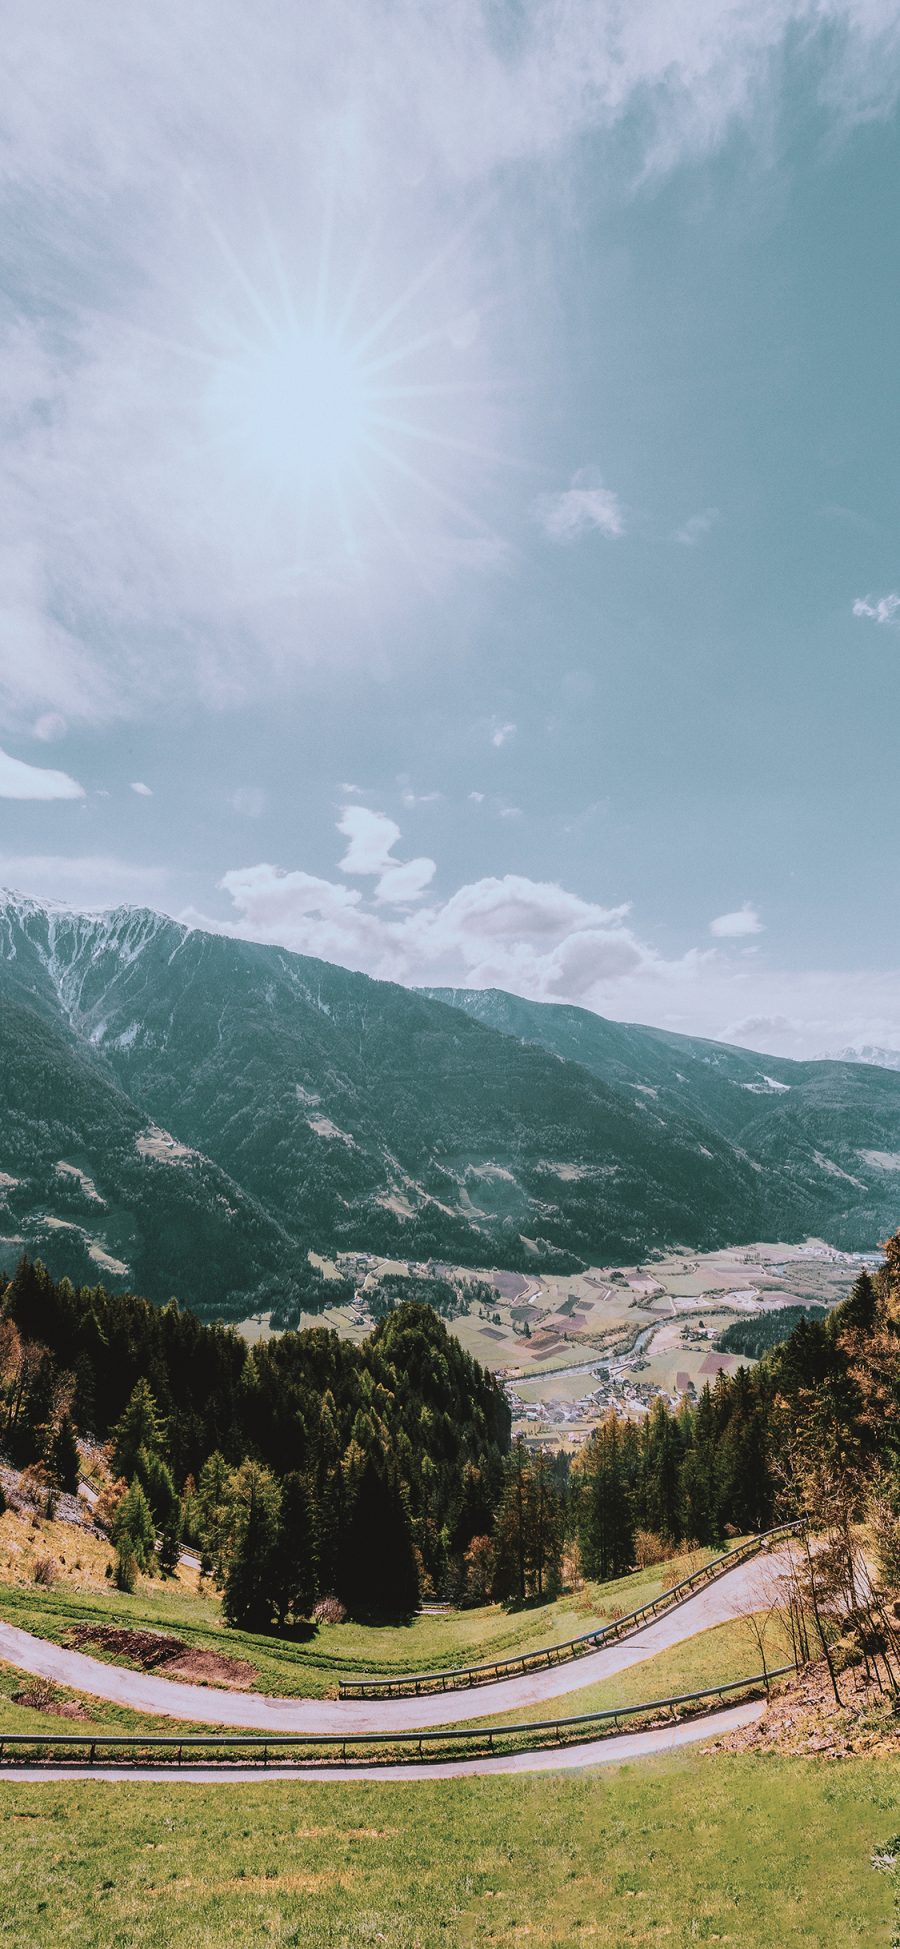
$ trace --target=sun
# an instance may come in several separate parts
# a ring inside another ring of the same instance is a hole
[[[281,552],[287,574],[304,574],[318,561],[370,562],[385,544],[415,556],[411,533],[451,528],[456,535],[497,538],[460,493],[463,465],[506,460],[481,445],[484,395],[500,390],[483,372],[477,342],[479,322],[469,296],[453,307],[455,257],[465,229],[448,239],[396,294],[368,308],[365,301],[371,250],[342,278],[334,278],[329,224],[318,273],[305,290],[269,237],[266,261],[251,274],[218,231],[213,235],[230,277],[209,323],[213,343],[184,350],[207,369],[202,401],[207,446],[215,453],[221,506],[261,542],[269,558]],[[432,284],[439,271],[442,294],[437,317]]]
[[[341,476],[360,461],[366,437],[370,412],[363,371],[351,348],[323,330],[289,329],[251,347],[243,358],[222,366],[214,375],[210,389],[210,404],[232,445],[238,446],[247,462],[269,481],[283,487],[291,483],[310,487]]]

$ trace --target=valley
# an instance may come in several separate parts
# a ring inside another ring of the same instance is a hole
[[[464,1348],[502,1381],[513,1414],[513,1431],[535,1445],[578,1447],[608,1411],[640,1421],[660,1395],[674,1408],[683,1398],[693,1403],[704,1385],[748,1362],[747,1356],[718,1350],[719,1337],[734,1322],[799,1306],[827,1309],[844,1298],[863,1264],[877,1265],[879,1254],[847,1254],[816,1239],[798,1245],[761,1242],[698,1255],[671,1252],[631,1266],[594,1266],[572,1274],[524,1273],[397,1261],[363,1253],[318,1261],[326,1280],[353,1280],[354,1300],[299,1314],[300,1328],[323,1324],[349,1340],[361,1340],[376,1324],[370,1307],[383,1279],[402,1292],[402,1281],[438,1275],[455,1288],[461,1309],[446,1324]],[[252,1343],[271,1334],[271,1314],[259,1313],[238,1323],[241,1334]],[[477,1281],[476,1296],[467,1300],[467,1289]]]

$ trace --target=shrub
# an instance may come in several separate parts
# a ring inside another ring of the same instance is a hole
[[[670,1589],[702,1568],[706,1560],[706,1553],[697,1545],[682,1545],[673,1561],[667,1567],[663,1573],[662,1581],[663,1589]]]
[[[128,1491],[128,1483],[121,1477],[115,1480],[105,1483],[92,1510],[93,1521],[100,1528],[108,1532],[112,1531],[118,1509]]]
[[[314,1606],[312,1612],[312,1620],[318,1624],[342,1624],[346,1619],[347,1614],[345,1606],[336,1595],[326,1595],[319,1599]]]
[[[465,1553],[465,1600],[472,1605],[481,1605],[490,1602],[495,1570],[495,1553],[491,1538],[485,1535],[474,1537]]]
[[[32,1579],[34,1583],[49,1588],[56,1582],[57,1566],[55,1560],[48,1556],[36,1558],[32,1572]]]
[[[639,1528],[635,1533],[635,1562],[639,1569],[651,1567],[667,1560],[671,1553],[671,1546],[656,1532]]]

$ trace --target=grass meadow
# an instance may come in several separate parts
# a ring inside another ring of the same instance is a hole
[[[591,1945],[591,1949],[681,1949],[702,1941],[758,1949],[888,1949],[894,1877],[874,1869],[871,1855],[900,1827],[900,1772],[887,1763],[803,1761],[697,1752],[566,1777],[560,1774],[417,1784],[196,1786],[0,1783],[0,1903],[4,1939],[20,1949],[107,1949],[364,1949],[458,1949],[458,1945]]]

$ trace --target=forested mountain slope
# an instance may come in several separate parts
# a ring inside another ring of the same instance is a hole
[[[308,1251],[351,1247],[480,1265],[629,1260],[664,1244],[694,1247],[815,1231],[846,1245],[869,1245],[889,1227],[900,1159],[900,1076],[855,1065],[792,1065],[601,1021],[578,1010],[537,1008],[505,996],[433,998],[281,950],[192,930],[144,909],[85,915],[10,895],[0,900],[0,1192],[6,1197],[8,1257],[21,1239],[60,1269],[101,1270],[163,1299],[173,1290],[202,1310],[263,1303]],[[62,1234],[59,1218],[82,1227]]]
[[[808,1215],[807,1228],[851,1249],[875,1243],[893,1227],[900,1191],[900,1105],[896,1072],[855,1061],[795,1061],[649,1027],[615,1022],[574,1006],[531,1002],[498,990],[435,990],[423,991],[521,1043],[541,1047],[567,1063],[577,1063],[601,1081],[652,1109],[663,1119],[680,1118],[707,1132],[705,1142],[723,1142],[751,1162],[765,1184],[766,1237],[788,1237],[793,1213],[802,1208]]]

